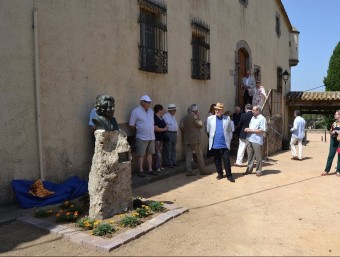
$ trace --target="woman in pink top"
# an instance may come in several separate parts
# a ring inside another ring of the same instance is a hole
[[[256,86],[254,90],[253,99],[253,106],[257,105],[261,107],[261,109],[267,96],[264,88],[261,84],[259,80],[256,81]]]

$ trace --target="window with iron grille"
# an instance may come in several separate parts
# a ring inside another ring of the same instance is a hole
[[[159,73],[168,73],[168,63],[167,40],[167,8],[165,2],[160,0],[138,0],[138,4],[140,5],[140,12],[138,21],[140,25],[140,32],[139,55],[139,69],[145,71]]]
[[[210,30],[208,25],[199,19],[196,18],[192,20],[191,25],[193,30],[192,33],[192,42],[191,40],[192,48],[192,58],[191,62],[192,70],[192,78],[200,80],[210,80],[210,47],[209,42]]]

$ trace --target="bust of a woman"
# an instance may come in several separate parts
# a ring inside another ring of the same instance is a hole
[[[97,117],[92,119],[92,120],[95,125],[97,129],[102,129],[106,131],[110,131],[119,130],[118,125],[116,120],[114,116],[115,105],[115,101],[113,97],[108,95],[101,95],[97,100],[97,101],[95,105],[97,116]]]

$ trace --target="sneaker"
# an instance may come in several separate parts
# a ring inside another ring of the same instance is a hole
[[[164,167],[161,167],[160,170],[163,171],[164,169]]]
[[[157,168],[156,172],[157,170],[157,172],[161,172],[161,168]]]

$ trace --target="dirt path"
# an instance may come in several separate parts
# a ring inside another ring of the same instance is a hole
[[[264,167],[264,174],[261,178],[254,175],[241,176],[245,169],[233,167],[236,183],[231,183],[224,179],[216,181],[216,174],[207,176],[187,177],[182,174],[138,188],[134,191],[134,195],[164,201],[170,201],[180,206],[190,207],[190,212],[172,220],[138,239],[107,254],[86,249],[60,238],[47,234],[36,228],[21,224],[12,224],[0,227],[0,255],[43,255],[76,256],[103,255],[120,256],[135,255],[159,256],[170,255],[174,256],[251,255],[340,255],[340,243],[338,239],[340,235],[340,208],[335,203],[340,191],[340,178],[333,176],[321,177],[328,152],[328,143],[320,142],[320,135],[310,135],[310,141],[304,149],[305,161],[293,161],[289,151],[282,152],[270,158]],[[214,171],[214,165],[210,165],[209,170]]]

